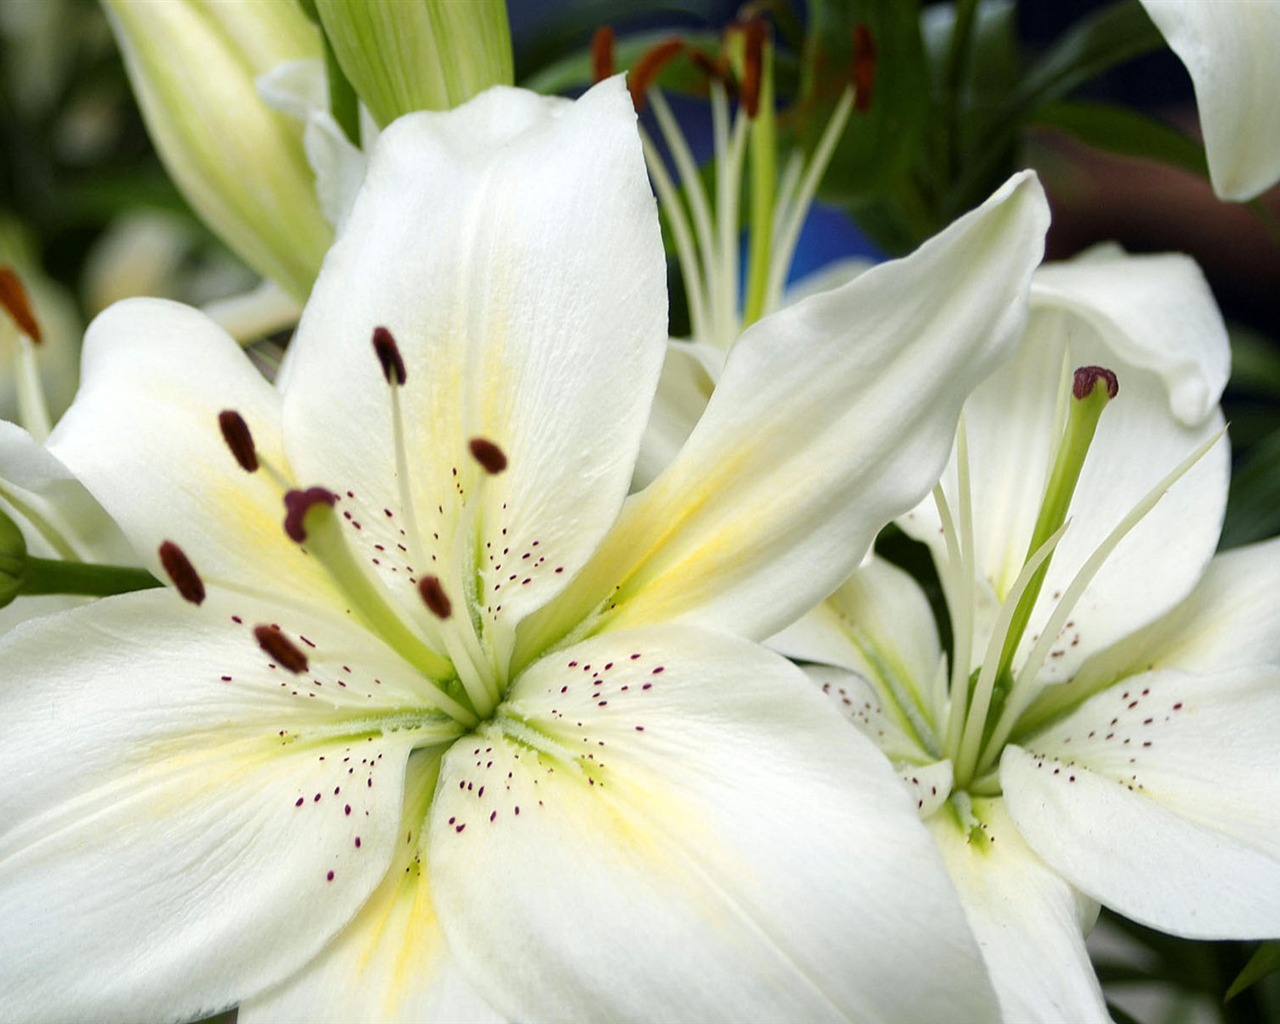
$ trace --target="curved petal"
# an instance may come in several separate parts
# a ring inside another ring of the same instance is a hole
[[[627,489],[661,365],[666,334],[665,260],[630,101],[620,79],[603,83],[573,104],[511,89],[493,89],[453,112],[409,114],[383,133],[342,236],[329,254],[299,329],[284,389],[287,449],[300,477],[339,492],[350,491],[368,546],[405,544],[408,565],[433,565],[449,591],[474,593],[482,610],[511,621],[548,599],[581,565],[615,516]],[[390,329],[403,359],[407,382],[398,390],[399,420],[370,338],[379,325]],[[495,444],[505,453],[508,469],[490,476],[468,450],[476,437]],[[397,467],[397,434],[403,446],[406,481]],[[405,588],[405,572],[388,584]]]
[[[198,311],[164,300],[137,299],[120,302],[95,319],[86,337],[82,389],[50,439],[50,450],[73,471],[117,522],[149,569],[165,580],[156,550],[165,539],[180,545],[204,580],[296,601],[300,593],[339,604],[327,575],[284,533],[282,491],[266,470],[249,474],[240,468],[220,433],[218,414],[229,409],[239,412],[251,429],[260,459],[288,474],[279,435],[280,399],[229,335]]]
[[[1130,918],[1167,932],[1197,938],[1263,938],[1280,934],[1280,724],[1280,668],[1266,667],[1199,676],[1167,670],[1132,677],[1093,697],[1062,722],[1004,751],[999,775],[1011,817],[1030,846],[1073,885]]]
[[[1280,108],[1274,100],[1280,89],[1280,70],[1274,57],[1280,46],[1280,8],[1273,3],[1236,0],[1142,0],[1144,6],[1172,49],[1186,66],[1194,86],[1211,178],[1215,192],[1224,200],[1241,201],[1252,199],[1280,179]]]
[[[1000,800],[977,800],[972,809],[975,820],[973,829],[961,828],[954,816],[944,812],[927,821],[977,938],[1005,1020],[1028,1022],[1110,1022],[1105,1002],[1084,943],[1084,929],[1094,916],[1084,899],[1025,845]]]
[[[284,1021],[342,1024],[358,1020],[376,1020],[385,1024],[445,1021],[463,1024],[505,1021],[478,994],[456,967],[439,925],[419,851],[420,832],[438,775],[440,757],[436,751],[421,751],[409,759],[403,816],[403,840],[397,840],[394,858],[384,880],[346,929],[297,975],[260,996],[241,1003],[237,1016],[238,1024],[273,1024]]]
[[[995,1009],[958,904],[913,806],[884,757],[836,715],[797,669],[775,655],[731,636],[671,626],[608,634],[568,648],[535,664],[516,682],[508,708],[473,742],[460,742],[445,758],[429,833],[428,862],[441,920],[457,959],[498,1007],[517,1019],[827,1020],[990,1019]]]
[[[1215,407],[1225,378],[1226,338],[1220,315],[1195,268],[1179,258],[1095,256],[1038,273],[1033,289],[1033,312],[1017,355],[978,388],[964,408],[979,586],[1004,600],[1022,569],[1061,431],[1062,413],[1075,367],[1099,364],[1117,373],[1120,394],[1103,413],[1069,509],[1070,526],[1056,550],[1017,658],[1024,658],[1071,581],[1106,536],[1135,505],[1186,456],[1223,427],[1222,415]],[[1230,452],[1224,440],[1195,465],[1123,540],[1085,590],[1040,674],[1046,682],[1071,678],[1086,658],[1163,614],[1191,591],[1215,549],[1226,502]],[[905,531],[929,545],[939,561],[947,558],[936,506],[928,499],[899,521]],[[959,506],[955,455],[942,482],[953,509]],[[1173,319],[1148,312],[1159,297],[1179,314]],[[972,645],[976,659],[983,655],[985,636]]]
[[[638,456],[631,488],[637,490],[651,483],[671,462],[687,440],[705,410],[708,399],[714,387],[714,378],[699,350],[709,350],[719,357],[719,350],[707,345],[671,340],[668,346],[663,368]]]
[[[1280,665],[1280,537],[1229,551],[1214,557],[1193,593],[1167,615],[1086,662],[1073,685],[1091,688],[1095,681],[1110,681],[1151,669],[1170,669],[1206,673],[1265,664]]]
[[[1039,259],[1048,214],[1035,176],[1021,175],[909,257],[870,269],[845,286],[819,294],[759,321],[736,343],[703,418],[676,460],[649,488],[630,499],[621,518],[556,615],[574,623],[607,600],[609,615],[628,624],[683,618],[763,638],[792,621],[836,587],[858,564],[880,526],[916,502],[936,480],[949,450],[959,408],[974,383],[982,378],[1022,332],[1029,275]]]
[[[341,629],[287,612],[284,628],[316,637],[308,672],[296,676],[271,663],[249,632],[252,622],[272,622],[272,607],[212,592],[197,610],[166,591],[104,599],[87,607],[16,628],[0,645],[7,676],[0,698],[6,740],[0,747],[0,781],[5,817],[0,843],[0,913],[24,926],[0,937],[0,980],[8,1012],[23,1020],[192,1018],[216,1011],[283,979],[310,959],[352,917],[386,873],[399,833],[405,762],[412,746],[441,741],[450,730],[414,702],[414,680],[363,637],[354,673],[341,664],[351,654]]]

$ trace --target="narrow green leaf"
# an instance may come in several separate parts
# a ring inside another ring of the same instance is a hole
[[[1280,971],[1280,941],[1274,940],[1261,944],[1226,992],[1224,1002],[1229,1001],[1267,976]]]
[[[1207,179],[1208,173],[1203,146],[1166,123],[1129,109],[1102,103],[1079,101],[1065,101],[1044,106],[1035,115],[1032,124],[1064,131],[1090,146],[1119,155],[1157,160],[1196,174]]]
[[[1225,549],[1263,539],[1280,532],[1280,430],[1277,430],[1253,446],[1231,479],[1227,509],[1220,546]]]

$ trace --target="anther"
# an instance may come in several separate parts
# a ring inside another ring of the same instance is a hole
[[[378,326],[373,331],[372,344],[381,366],[384,376],[389,384],[403,386],[406,382],[407,376],[404,362],[397,344],[389,329],[384,326]]]
[[[684,43],[678,39],[671,39],[658,44],[643,54],[632,68],[628,77],[628,87],[637,113],[643,110],[647,91],[654,83],[662,68],[683,49]]]
[[[614,56],[615,36],[611,26],[600,26],[593,36],[591,49],[592,61],[592,83],[597,83],[611,77],[614,72]]]
[[[853,29],[853,57],[852,80],[855,91],[854,109],[860,113],[869,109],[873,97],[877,66],[877,57],[874,39],[868,25],[864,23],[857,23]]]
[[[187,601],[197,606],[202,603],[206,595],[204,584],[191,562],[182,550],[176,543],[166,540],[159,547],[158,552],[162,567],[173,583],[180,596]]]
[[[27,292],[16,272],[9,266],[0,266],[0,305],[5,309],[21,331],[35,343],[40,343],[42,339],[41,329],[31,307]]]
[[[748,117],[754,120],[758,113],[761,88],[761,79],[763,64],[763,53],[766,36],[764,21],[758,18],[744,23],[744,55],[743,70],[740,93],[740,100]]]
[[[284,530],[291,539],[298,543],[304,542],[307,537],[305,519],[309,511],[317,505],[322,504],[333,507],[338,499],[334,493],[322,487],[317,486],[304,490],[290,490],[283,496],[286,512],[284,520]]]
[[[261,625],[254,628],[254,636],[260,647],[281,667],[295,674],[301,674],[307,671],[309,663],[305,654],[275,626]]]
[[[430,575],[424,577],[419,581],[418,588],[420,596],[428,608],[438,619],[445,620],[451,617],[452,605],[438,577]]]
[[[499,474],[507,468],[508,462],[506,455],[498,445],[484,438],[476,437],[470,440],[469,445],[470,453],[486,472],[492,475]]]
[[[1106,385],[1109,399],[1115,399],[1118,393],[1118,380],[1113,371],[1097,366],[1086,366],[1076,369],[1073,380],[1073,396],[1078,400],[1082,400],[1090,396],[1101,381]]]
[[[218,417],[219,426],[224,440],[236,461],[245,472],[253,473],[260,467],[252,435],[247,424],[241,415],[233,410],[223,410]]]

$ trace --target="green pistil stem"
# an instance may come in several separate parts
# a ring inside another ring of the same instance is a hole
[[[152,574],[142,569],[109,565],[62,561],[27,556],[20,596],[30,596],[60,594],[103,597],[163,586]]]
[[[1028,561],[1066,521],[1071,500],[1102,413],[1111,397],[1105,382],[1099,379],[1082,398],[1074,395],[1069,402],[1067,419],[1026,556]],[[1018,645],[1029,621],[1051,562],[1047,559],[1034,575],[1018,603],[1006,634],[997,676],[1008,672]]]
[[[766,309],[773,239],[772,232],[777,182],[777,156],[773,80],[773,48],[767,40],[762,48],[758,113],[751,123],[749,145],[751,202],[750,211],[750,244],[747,287],[744,303],[743,328],[749,326],[763,315]]]

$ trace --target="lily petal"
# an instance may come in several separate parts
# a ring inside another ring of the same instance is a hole
[[[574,622],[602,604],[615,622],[632,624],[681,618],[764,638],[790,622],[836,587],[859,563],[880,526],[923,496],[943,467],[962,400],[1022,333],[1029,274],[1039,260],[1048,213],[1035,176],[1022,174],[907,258],[875,267],[845,286],[819,294],[761,320],[735,344],[704,416],[675,461],[648,489],[632,497],[595,559],[555,614]]]
[[[497,720],[446,755],[431,819],[428,863],[444,928],[459,961],[494,1004],[516,1019],[989,1019],[995,1008],[955,896],[910,800],[884,758],[837,714],[796,668],[777,656],[734,637],[675,625],[598,636],[549,656],[523,673]]]
[[[1167,670],[1136,676],[1092,697],[1066,719],[1015,746],[1005,748],[999,777],[1011,816],[1029,845],[1073,885],[1128,917],[1169,933],[1198,938],[1263,938],[1280,933],[1280,693],[1280,668],[1266,666],[1202,676]]]
[[[944,812],[928,822],[964,906],[998,996],[1004,1021],[1109,1022],[1105,1001],[1085,947],[1084,931],[1096,916],[1097,909],[1041,861],[1023,841],[1000,800],[975,800],[972,812],[979,825],[971,830],[960,828],[955,818]]]
[[[420,536],[415,565],[436,564],[446,582],[481,588],[490,613],[514,620],[561,588],[594,549],[625,497],[663,356],[665,337],[665,261],[629,97],[619,78],[603,83],[572,104],[510,89],[493,89],[452,112],[407,115],[382,134],[344,233],[329,255],[303,318],[284,388],[289,455],[300,476],[339,491],[350,490],[369,546],[413,545],[399,531],[415,518]],[[403,359],[407,379],[397,394],[403,412],[397,424],[389,389],[369,340],[377,326],[389,328]],[[468,449],[476,438],[499,448],[509,468],[490,476]],[[397,432],[402,443],[408,479],[397,468]],[[368,358],[352,360],[363,344]]]
[[[1273,3],[1232,0],[1142,0],[1144,7],[1173,50],[1186,66],[1194,86],[1212,184],[1219,198],[1232,201],[1251,200],[1280,179],[1280,109],[1274,99],[1280,88],[1280,69],[1274,57],[1280,46],[1280,8]]]
[[[203,579],[294,600],[302,594],[338,599],[327,576],[284,532],[281,490],[265,470],[250,474],[239,467],[219,430],[219,412],[235,409],[249,425],[260,458],[288,473],[280,439],[280,400],[230,336],[201,313],[173,302],[139,298],[114,305],[93,322],[86,337],[82,385],[78,398],[50,437],[50,450],[75,473],[118,523],[148,567],[164,580],[156,550],[165,539],[180,545]]]
[[[447,734],[411,703],[414,687],[392,654],[379,655],[367,637],[354,637],[361,657],[356,674],[340,670],[345,643],[340,627],[290,614],[285,628],[319,637],[308,672],[297,676],[271,664],[250,633],[252,622],[272,622],[270,607],[212,592],[198,611],[164,591],[108,599],[14,629],[0,645],[10,682],[0,692],[6,740],[0,747],[0,789],[6,816],[0,842],[0,913],[24,925],[0,937],[0,973],[7,1011],[22,1020],[186,1018],[206,1015],[283,979],[307,962],[347,922],[383,878],[399,835],[404,766],[411,747],[436,741]],[[77,723],[52,737],[53,722]]]
[[[375,1020],[387,1024],[427,1021],[472,1022],[500,1022],[505,1020],[475,992],[453,961],[433,906],[428,879],[419,855],[421,827],[438,777],[439,759],[433,752],[418,752],[409,759],[401,837],[397,837],[394,858],[384,881],[346,929],[297,975],[261,996],[241,1003],[236,1017],[240,1024],[270,1024],[290,1020],[342,1024],[355,1020]]]

